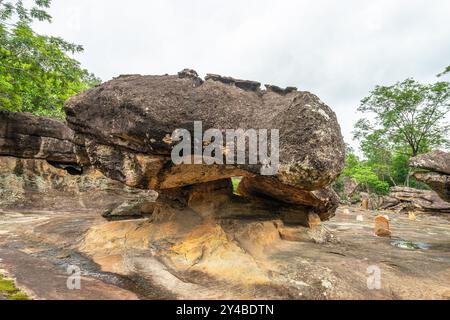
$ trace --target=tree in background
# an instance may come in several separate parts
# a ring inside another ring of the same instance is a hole
[[[408,168],[408,162],[410,158],[437,148],[449,148],[449,138],[450,126],[446,117],[450,111],[450,86],[448,82],[439,82],[428,85],[422,84],[412,79],[408,79],[391,86],[378,86],[371,92],[369,96],[363,99],[358,110],[369,116],[358,121],[355,126],[354,135],[355,139],[359,140],[362,151],[367,160],[367,165],[384,181],[388,181],[390,185],[403,184],[410,186],[410,172]]]
[[[346,151],[346,161],[344,170],[333,186],[335,191],[344,199],[346,195],[343,194],[344,188],[344,177],[348,177],[355,181],[358,185],[358,189],[371,193],[383,195],[387,194],[389,190],[390,184],[377,174],[376,169],[368,160],[360,160],[358,156],[354,152],[351,147],[347,146]]]
[[[355,127],[355,137],[361,141],[363,148],[369,139],[374,139],[381,142],[391,149],[402,149],[412,156],[416,156],[433,148],[448,147],[449,143],[448,137],[450,126],[446,120],[446,116],[450,110],[450,85],[446,82],[440,82],[429,85],[423,85],[412,79],[408,79],[393,86],[377,86],[368,97],[363,99],[358,111],[374,115],[373,121],[366,118],[359,120]]]
[[[83,47],[66,41],[58,37],[39,35],[32,30],[31,24],[34,20],[51,22],[51,17],[46,11],[50,5],[51,0],[35,0],[30,8],[25,7],[22,0],[10,1],[0,0],[0,109],[22,112],[30,112],[35,114],[63,118],[64,114],[62,110],[63,104],[66,99],[97,84],[101,81],[86,70],[80,67],[80,63],[67,55],[83,52]]]

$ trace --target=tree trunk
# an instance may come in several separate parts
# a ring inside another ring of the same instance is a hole
[[[410,187],[410,177],[412,170],[413,169],[409,168],[406,180],[406,186],[409,187]]]

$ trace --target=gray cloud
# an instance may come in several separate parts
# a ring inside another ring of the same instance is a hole
[[[58,35],[85,46],[86,52],[77,57],[84,66],[105,80],[124,73],[157,74],[174,73],[186,67],[194,68],[202,75],[211,72],[284,86],[292,85],[316,94],[336,111],[347,143],[351,141],[352,126],[359,116],[355,111],[360,101],[376,84],[390,84],[411,76],[426,82],[436,81],[435,75],[450,63],[450,30],[448,23],[450,4],[449,0],[398,0],[394,1],[342,0],[265,1],[259,0],[222,2],[206,0],[147,1],[141,0],[116,1],[108,0],[54,0],[51,11],[55,21],[50,25],[36,24],[40,32]]]

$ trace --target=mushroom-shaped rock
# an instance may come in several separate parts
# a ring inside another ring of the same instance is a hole
[[[234,176],[248,177],[247,186],[265,184],[283,186],[295,199],[294,204],[307,206],[323,217],[329,217],[335,206],[328,204],[334,196],[322,197],[313,194],[332,191],[321,191],[331,184],[342,171],[344,163],[344,144],[339,125],[334,112],[317,97],[311,93],[293,90],[260,90],[258,82],[237,79],[209,74],[203,82],[194,70],[186,69],[175,75],[153,76],[130,75],[116,78],[70,99],[65,106],[69,126],[76,132],[77,139],[84,141],[91,163],[106,175],[133,187],[161,191],[228,179]],[[198,153],[183,155],[187,161],[175,163],[170,155],[181,141],[174,138],[174,133],[181,128],[192,137],[192,150],[200,150],[200,156],[215,139],[202,135],[212,129],[224,134],[223,163],[208,164],[204,157],[198,161]],[[249,140],[245,145],[245,160],[238,163],[226,161],[230,151],[234,156],[236,151],[227,150],[227,131],[240,129]],[[278,166],[273,175],[265,176],[262,172],[268,164],[261,155],[261,133],[267,133],[267,155],[278,150]],[[275,187],[260,195],[285,203],[292,204],[288,196],[280,198]],[[256,133],[258,149],[251,148],[252,133]],[[258,154],[256,163],[249,161],[257,150]],[[273,138],[279,137],[275,144]],[[297,199],[308,199],[303,202]]]

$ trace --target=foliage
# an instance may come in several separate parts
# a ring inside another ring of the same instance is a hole
[[[375,119],[362,118],[356,123],[354,134],[356,139],[360,140],[363,153],[369,157],[374,146],[380,146],[389,153],[396,152],[404,152],[411,157],[429,151],[430,149],[449,146],[449,140],[450,126],[445,119],[450,110],[450,85],[446,82],[439,82],[429,85],[421,84],[411,78],[391,86],[377,86],[370,95],[362,100],[358,111],[373,115]]]
[[[402,185],[424,188],[425,186],[411,177],[411,170],[408,164],[410,158],[439,148],[448,148],[450,144],[449,138],[450,128],[447,116],[450,111],[450,84],[446,82],[439,82],[432,84],[422,84],[412,79],[408,79],[391,86],[377,86],[367,97],[362,100],[358,111],[365,113],[366,117],[359,120],[355,125],[354,136],[360,143],[360,147],[365,159],[357,170],[352,172],[351,176],[357,176],[373,189],[383,192],[386,182],[391,186]],[[371,173],[375,174],[382,183],[377,182]]]
[[[2,300],[2,296],[8,300],[29,300],[29,299],[25,293],[16,288],[15,284],[13,280],[5,279],[0,273],[0,300]]]
[[[101,81],[81,67],[79,62],[68,55],[83,52],[83,46],[70,43],[58,37],[38,35],[31,29],[31,24],[34,20],[51,22],[51,17],[46,10],[50,5],[50,0],[35,0],[30,8],[26,8],[21,0],[7,2],[0,0],[0,109],[23,112],[31,112],[35,114],[58,117],[63,117],[62,107],[65,100],[71,96],[89,88]]]
[[[359,184],[360,188],[368,192],[380,194],[387,194],[390,186],[388,182],[382,180],[371,165],[366,161],[361,161],[353,152],[350,148],[347,148],[346,162],[344,170],[341,176],[337,181],[335,185],[335,189],[338,193],[342,194],[343,188],[343,177],[350,177]]]
[[[233,192],[236,194],[238,194],[238,190],[237,192],[240,182],[242,181],[242,177],[234,177],[231,179],[233,187]]]
[[[448,66],[443,72],[437,75],[439,77],[443,76],[448,73],[450,73],[450,66]]]

